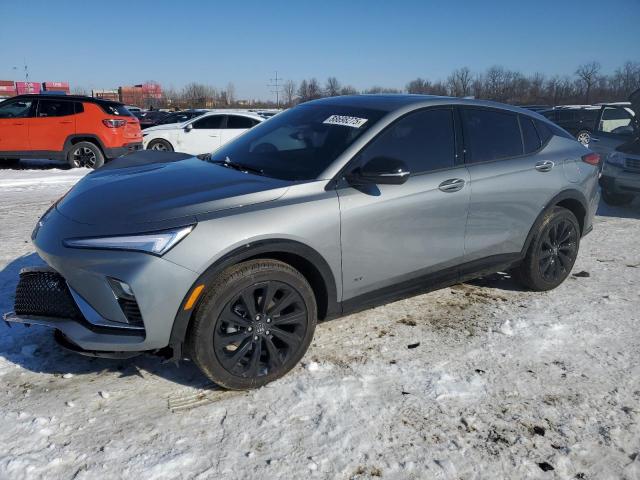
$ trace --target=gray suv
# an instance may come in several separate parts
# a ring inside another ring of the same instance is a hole
[[[124,357],[145,351],[170,353],[175,360],[190,357],[210,379],[229,389],[256,388],[284,375],[302,358],[312,339],[316,322],[460,282],[480,275],[510,269],[523,286],[540,291],[556,288],[569,274],[577,255],[581,237],[590,231],[598,200],[598,157],[544,117],[522,109],[484,101],[412,95],[370,96],[333,97],[309,102],[275,116],[210,155],[198,158],[182,154],[144,151],[123,157],[89,174],[44,214],[32,234],[37,251],[50,267],[22,270],[15,298],[15,311],[4,315],[7,321],[51,326],[62,346],[89,355]]]

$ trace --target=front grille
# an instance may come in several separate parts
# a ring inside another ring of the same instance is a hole
[[[640,159],[636,159],[627,157],[625,160],[625,164],[626,168],[634,170],[640,170]]]
[[[141,313],[138,305],[135,299],[118,298],[118,302],[124,314],[128,321],[132,325],[139,326],[143,326],[143,322]]]
[[[22,271],[16,291],[14,309],[15,313],[19,315],[51,317],[77,320],[81,320],[84,318],[73,299],[65,280],[61,275],[53,271]]]

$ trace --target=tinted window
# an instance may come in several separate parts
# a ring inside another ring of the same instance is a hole
[[[558,121],[569,121],[574,120],[575,116],[575,115],[574,111],[570,110],[559,110],[557,116],[558,114]]]
[[[232,129],[248,129],[253,127],[258,122],[255,120],[247,117],[230,115],[227,118],[227,127],[225,128]]]
[[[75,113],[83,113],[84,111],[84,107],[82,103],[83,102],[74,102],[74,105]]]
[[[72,115],[75,113],[74,103],[69,101],[53,100],[47,100],[41,99],[38,103],[38,110],[37,117],[58,117]]]
[[[19,100],[17,101],[11,101],[3,102],[0,106],[0,118],[23,118],[29,116],[32,104],[32,100]]]
[[[395,123],[375,138],[360,155],[359,162],[361,166],[375,157],[389,157],[404,161],[412,174],[453,167],[455,162],[455,142],[453,122],[453,112],[449,109],[430,109],[409,114]]]
[[[213,116],[208,116],[198,120],[193,123],[193,128],[198,129],[218,129],[222,128],[224,117],[223,115],[211,115]]]
[[[536,130],[533,123],[532,119],[524,116],[520,116],[520,124],[521,126],[525,153],[530,153],[535,151],[539,149],[541,145],[540,139]]]
[[[523,146],[518,119],[515,114],[495,110],[473,109],[463,109],[462,113],[464,125],[464,134],[467,153],[467,162],[474,163],[488,161],[517,156],[523,154]]]
[[[117,103],[113,102],[96,102],[102,110],[111,115],[120,116],[133,116],[133,114],[122,104]]]
[[[259,124],[237,139],[225,145],[212,154],[210,161],[223,162],[227,157],[234,162],[262,171],[265,175],[288,180],[315,180],[342,153],[357,139],[381,118],[386,112],[372,109],[334,105],[301,105],[278,114],[268,121]]]

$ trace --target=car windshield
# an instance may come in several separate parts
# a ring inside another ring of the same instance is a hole
[[[344,151],[359,137],[379,120],[386,112],[377,110],[333,105],[302,105],[284,112],[253,128],[236,140],[215,151],[208,160],[214,162],[232,162],[237,165],[245,166],[249,171],[258,171],[267,176],[289,180],[298,181],[315,179]]]

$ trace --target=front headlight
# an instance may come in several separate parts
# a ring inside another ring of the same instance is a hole
[[[607,163],[618,166],[624,166],[624,158],[622,154],[618,152],[614,152],[607,157]]]
[[[188,235],[196,225],[191,225],[184,227],[162,231],[132,235],[128,235],[104,237],[80,238],[67,239],[63,241],[64,246],[72,248],[103,249],[124,250],[144,252],[160,256],[166,253]]]

